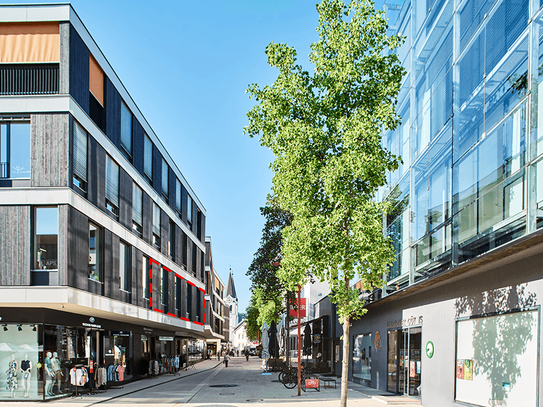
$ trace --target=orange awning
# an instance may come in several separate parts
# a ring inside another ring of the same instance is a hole
[[[59,22],[40,22],[38,23],[0,23],[0,63],[29,63],[52,62],[60,62],[60,45]]]

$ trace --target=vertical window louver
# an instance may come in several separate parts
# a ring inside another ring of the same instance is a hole
[[[181,198],[181,184],[179,180],[176,180],[176,209],[180,214],[181,212],[182,205]]]
[[[133,209],[133,221],[137,223],[138,225],[142,225],[143,224],[142,217],[142,189],[140,188],[134,183],[133,186],[133,203],[132,201]]]
[[[107,155],[106,162],[106,185],[105,198],[113,205],[118,208],[119,204],[119,168],[117,164]]]
[[[161,213],[160,209],[158,205],[154,204],[153,207],[153,233],[160,237],[161,233],[161,229],[160,225],[161,221]]]
[[[81,127],[78,123],[74,122],[73,151],[73,169],[74,175],[84,182],[87,182],[87,162],[88,140],[86,131]]]
[[[164,159],[162,161],[162,192],[165,197],[168,197],[169,183],[169,169],[168,165]]]
[[[153,176],[153,146],[152,142],[149,137],[145,134],[144,151],[144,172],[147,177],[152,180]]]

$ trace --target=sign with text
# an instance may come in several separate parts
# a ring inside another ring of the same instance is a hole
[[[301,318],[306,317],[306,298],[300,298],[300,316]],[[296,306],[298,301],[296,299],[296,305],[291,305],[289,315],[292,317],[297,318],[297,308]]]

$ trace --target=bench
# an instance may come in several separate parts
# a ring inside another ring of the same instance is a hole
[[[320,376],[319,375],[319,379],[323,382],[323,388],[330,387],[331,389],[331,385],[333,382],[335,390],[337,387],[337,383],[335,378]]]

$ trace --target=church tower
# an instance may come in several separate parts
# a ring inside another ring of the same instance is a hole
[[[225,295],[225,302],[228,307],[229,305],[229,325],[230,339],[234,338],[233,337],[233,331],[236,326],[239,322],[238,307],[238,300],[235,287],[232,270],[230,269],[226,290]]]

